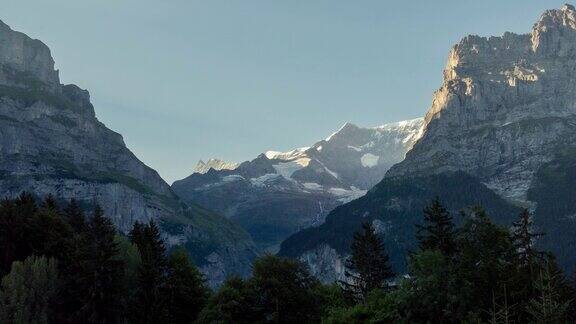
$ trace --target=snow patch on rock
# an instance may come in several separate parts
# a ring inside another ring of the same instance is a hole
[[[369,153],[365,153],[361,158],[361,163],[363,167],[366,167],[371,168],[376,166],[377,164],[378,166],[379,156]]]

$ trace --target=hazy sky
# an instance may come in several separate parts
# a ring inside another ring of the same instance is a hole
[[[544,9],[559,8],[564,1],[484,1],[290,0],[204,0],[0,0],[0,19],[12,27],[44,42],[50,47],[63,83],[74,83],[90,91],[98,118],[112,129],[122,134],[127,144],[141,160],[158,171],[169,182],[189,175],[198,160],[216,157],[239,162],[249,159],[266,150],[284,150],[309,145],[329,135],[347,120],[365,127],[422,116],[430,105],[433,92],[440,86],[442,73],[450,47],[466,34],[499,35],[506,31],[527,33]]]

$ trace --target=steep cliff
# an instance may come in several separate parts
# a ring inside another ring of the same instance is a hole
[[[298,233],[284,242],[280,253],[304,259],[325,278],[333,278],[349,248],[341,244],[348,241],[359,223],[376,219],[391,228],[384,235],[398,271],[403,271],[405,254],[414,243],[414,226],[405,227],[401,224],[415,224],[422,220],[423,198],[430,199],[436,194],[445,199],[452,210],[479,203],[487,207],[500,223],[509,225],[517,206],[530,207],[535,214],[534,220],[538,229],[549,234],[538,242],[539,247],[553,251],[567,270],[575,265],[576,260],[572,252],[576,242],[573,234],[576,230],[574,203],[571,197],[576,161],[576,77],[576,9],[568,4],[559,9],[546,11],[534,26],[530,34],[518,35],[506,32],[500,37],[466,36],[450,51],[442,85],[435,93],[432,104],[425,118],[422,136],[407,154],[405,159],[391,168],[383,180],[367,196],[339,208],[327,216],[326,224],[316,229]],[[428,179],[444,179],[445,187],[437,187]],[[346,229],[337,223],[346,217],[353,219]],[[467,183],[454,178],[454,174],[460,174]],[[371,206],[380,206],[376,217]],[[421,194],[414,196],[412,192],[420,190]],[[458,203],[451,201],[456,194]],[[491,190],[498,196],[490,196]],[[397,218],[399,209],[403,215]]]
[[[576,80],[573,76],[576,66],[576,12],[572,6],[566,5],[560,9],[546,11],[534,26],[531,34],[519,35],[507,33],[500,37],[489,37],[467,36],[450,50],[442,87],[435,93],[431,107],[426,116],[423,136],[408,154],[405,160],[392,168],[387,176],[439,173],[447,171],[462,170],[474,175],[502,196],[512,200],[526,202],[526,194],[539,167],[551,160],[560,148],[575,144],[576,100]]]
[[[75,198],[88,205],[98,202],[121,231],[128,232],[135,221],[145,222],[155,218],[165,229],[164,234],[169,244],[210,241],[208,246],[195,252],[196,261],[203,264],[205,272],[214,283],[223,278],[209,266],[208,259],[218,259],[224,272],[245,274],[249,272],[250,259],[254,255],[252,242],[247,234],[240,228],[218,215],[195,206],[190,207],[180,201],[161,177],[135,157],[125,145],[121,135],[107,128],[97,119],[87,91],[72,85],[61,85],[49,48],[39,40],[34,40],[0,22],[0,197],[15,196],[23,191],[29,191],[40,197],[51,194],[62,200]],[[239,242],[233,243],[214,235],[215,230],[234,233]]]

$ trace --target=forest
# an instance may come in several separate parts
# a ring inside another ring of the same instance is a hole
[[[465,220],[457,227],[450,212],[442,205],[441,197],[429,202],[422,212],[422,221],[416,227],[418,247],[407,255],[408,271],[396,274],[390,264],[382,236],[371,223],[364,223],[354,234],[342,281],[325,285],[315,278],[305,264],[293,259],[266,254],[254,261],[250,278],[230,277],[219,289],[211,290],[183,248],[167,248],[156,222],[136,223],[128,235],[119,233],[97,203],[88,209],[72,200],[63,205],[50,196],[40,201],[30,194],[24,193],[14,199],[5,199],[0,204],[0,323],[570,323],[576,321],[576,288],[573,276],[564,273],[551,253],[537,249],[537,241],[545,236],[534,228],[532,216],[528,210],[523,210],[510,228],[496,225],[481,205],[465,209],[460,216]]]

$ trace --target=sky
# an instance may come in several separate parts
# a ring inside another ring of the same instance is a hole
[[[122,134],[127,145],[141,160],[154,169],[169,183],[189,175],[199,159],[217,158],[237,162],[247,161],[268,150],[287,150],[310,145],[328,136],[346,122],[368,127],[423,116],[429,107],[434,91],[439,88],[449,49],[465,35],[498,36],[507,31],[526,34],[545,9],[559,8],[564,1],[375,0],[203,0],[0,0],[0,19],[12,27],[44,42],[50,47],[63,83],[73,83],[90,91],[98,118],[110,128]]]

